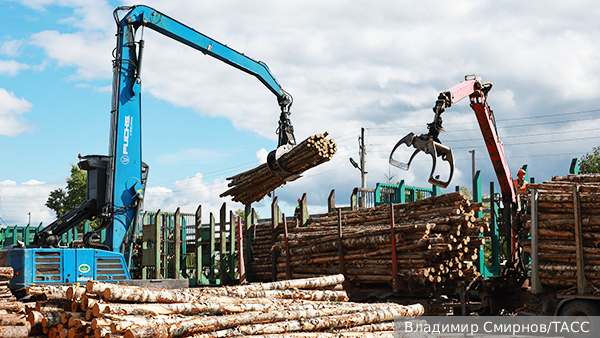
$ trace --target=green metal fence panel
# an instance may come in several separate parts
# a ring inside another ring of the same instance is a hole
[[[5,247],[18,244],[17,240],[18,241],[22,241],[26,246],[32,244],[36,234],[43,228],[41,223],[38,227],[29,225],[25,226],[17,226],[19,225],[4,227],[0,227],[0,249],[3,249]]]
[[[399,184],[377,183],[375,190],[375,206],[379,206],[383,204],[413,202],[430,197],[439,195],[440,193],[439,189],[431,188],[426,188],[410,186],[406,185],[403,180]]]
[[[579,174],[579,163],[577,158],[573,158],[571,162],[569,170],[569,174],[575,174],[575,175]]]

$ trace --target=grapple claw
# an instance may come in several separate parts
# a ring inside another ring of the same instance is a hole
[[[280,178],[288,182],[293,181],[301,177],[301,175],[295,174],[287,170],[282,164],[279,160],[282,155],[290,151],[294,146],[290,144],[286,144],[277,148],[276,150],[270,152],[267,157],[267,165],[269,170],[274,174]]]
[[[390,165],[394,166],[403,170],[408,170],[412,161],[417,154],[421,151],[432,156],[433,164],[428,182],[445,189],[449,184],[453,176],[454,167],[453,156],[451,148],[434,141],[430,135],[424,134],[418,136],[413,133],[410,133],[403,138],[395,145],[390,154],[389,161]],[[441,157],[442,161],[448,162],[450,166],[450,173],[447,181],[443,181],[436,179],[434,175],[437,163],[437,157]],[[411,156],[408,163],[401,162],[393,158],[393,156],[398,147],[403,144],[407,145],[408,147],[412,146],[416,149]]]

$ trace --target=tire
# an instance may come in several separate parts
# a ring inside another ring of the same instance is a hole
[[[560,309],[559,316],[600,316],[600,307],[597,302],[589,300],[572,300],[563,305],[564,306]]]

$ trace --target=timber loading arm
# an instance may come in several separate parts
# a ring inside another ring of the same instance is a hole
[[[128,266],[131,266],[133,246],[129,245],[129,258],[125,260],[123,244],[129,231],[128,243],[134,243],[137,230],[137,225],[142,208],[149,167],[142,161],[141,146],[141,77],[144,46],[144,39],[135,40],[139,28],[149,28],[256,77],[275,95],[281,110],[277,132],[279,136],[278,148],[270,153],[270,169],[291,180],[297,176],[278,166],[280,156],[292,149],[296,144],[290,119],[291,95],[283,90],[264,62],[254,60],[146,6],[118,7],[113,13],[118,28],[116,48],[113,53],[113,78],[109,143],[109,155],[80,156],[79,168],[87,171],[86,201],[38,233],[32,246],[10,247],[0,260],[0,265],[12,266],[16,274],[11,280],[11,289],[20,288],[34,284],[56,284],[89,281],[87,280],[122,281],[131,279]],[[62,235],[85,220],[96,218],[102,223],[99,228],[84,234],[84,248],[67,247],[59,242]],[[106,230],[105,240],[101,243],[93,237],[101,230]],[[118,11],[128,11],[120,20]]]
[[[283,89],[264,62],[254,60],[149,7],[141,5],[118,7],[113,13],[118,29],[116,47],[113,54],[113,91],[111,109],[111,125],[109,156],[95,155],[80,157],[79,167],[88,171],[88,190],[85,202],[51,224],[38,234],[34,242],[35,247],[58,247],[61,235],[68,231],[84,220],[98,217],[101,221],[101,227],[83,237],[87,247],[119,251],[129,227],[133,223],[135,227],[142,205],[148,167],[141,159],[141,74],[145,40],[135,40],[138,29],[149,28],[258,78],[276,97],[281,110],[277,132],[279,136],[277,149],[271,152],[268,157],[269,168],[283,178],[293,179],[298,178],[279,165],[279,157],[288,152],[296,145],[290,118],[290,109],[293,102],[292,96]],[[91,243],[91,235],[107,228],[106,240],[104,244]],[[128,11],[120,20],[119,11]]]
[[[427,125],[429,133],[418,135],[410,133],[400,140],[393,148],[389,158],[389,164],[404,170],[408,170],[413,159],[421,151],[431,156],[434,161],[428,182],[444,188],[448,186],[452,178],[454,170],[454,162],[451,148],[442,144],[438,135],[443,131],[441,114],[447,109],[464,98],[469,97],[471,107],[474,111],[500,186],[503,206],[502,217],[504,224],[503,234],[507,243],[507,265],[516,268],[519,261],[517,242],[516,238],[517,232],[515,228],[517,221],[517,213],[519,208],[517,196],[514,187],[514,183],[505,157],[503,145],[498,136],[493,113],[487,102],[487,97],[493,85],[489,82],[483,83],[480,76],[474,75],[466,75],[464,81],[439,94],[438,98],[434,107],[434,120]],[[439,157],[450,165],[449,177],[445,182],[434,177],[436,169],[436,160]],[[401,162],[393,158],[394,152],[403,144],[416,148],[407,163]]]

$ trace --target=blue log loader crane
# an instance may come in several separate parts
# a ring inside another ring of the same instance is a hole
[[[144,39],[136,40],[136,33],[145,27],[151,29],[258,78],[276,97],[281,110],[278,129],[278,148],[268,155],[268,164],[272,171],[285,179],[292,180],[298,177],[279,166],[278,158],[293,148],[296,143],[291,122],[289,118],[293,99],[280,85],[265,63],[250,58],[149,7],[141,5],[129,7],[118,7],[113,13],[117,26],[117,43],[114,52],[112,97],[109,148],[109,155],[93,155],[80,157],[79,167],[87,172],[87,192],[86,201],[36,234],[33,245],[27,247],[23,245],[7,248],[0,255],[0,266],[10,266],[14,268],[15,274],[10,287],[16,289],[36,284],[83,283],[91,279],[112,282],[127,280],[131,278],[124,254],[123,244],[130,229],[135,232],[144,197],[145,186],[149,168],[142,160],[141,147],[141,75],[144,46]],[[81,222],[95,217],[100,220],[101,227],[84,235],[85,248],[72,248],[61,242],[61,236]],[[100,244],[97,234],[102,230],[106,230],[106,239]],[[119,18],[119,14],[124,11],[125,15]]]

